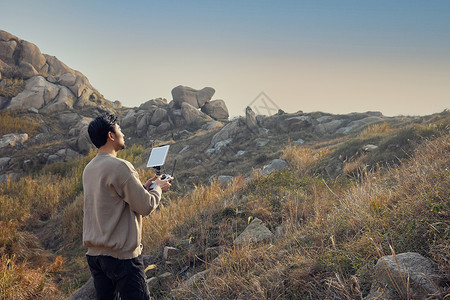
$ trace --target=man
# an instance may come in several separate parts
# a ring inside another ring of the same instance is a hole
[[[83,244],[88,248],[87,259],[93,279],[98,299],[117,299],[119,294],[122,300],[131,299],[149,299],[145,278],[144,267],[141,255],[142,251],[141,239],[142,233],[142,216],[149,215],[159,204],[162,192],[169,191],[171,178],[162,181],[155,176],[142,185],[137,172],[130,162],[116,157],[117,152],[125,147],[124,136],[117,122],[116,116],[107,113],[98,117],[89,124],[88,131],[91,140],[98,149],[98,154],[88,163],[83,173],[84,203],[83,238]],[[149,190],[153,182],[157,186]]]

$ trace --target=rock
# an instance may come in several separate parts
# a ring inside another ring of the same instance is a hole
[[[271,240],[274,236],[272,232],[264,225],[260,219],[255,218],[247,227],[234,241],[234,245],[240,245],[250,243],[258,243],[258,242]]]
[[[9,146],[13,147],[17,145],[19,143],[23,143],[28,140],[28,134],[25,133],[21,134],[15,134],[11,133],[13,134],[9,134],[3,135],[0,139],[0,149]]]
[[[156,107],[161,107],[167,105],[167,100],[163,98],[156,98],[158,99],[153,99],[146,102],[140,105],[139,108],[141,110],[152,110]]]
[[[228,109],[227,108],[224,101],[222,100],[214,100],[207,103],[202,107],[201,108],[202,112],[203,112],[211,117],[216,120],[223,121],[227,121],[229,117]]]
[[[196,90],[192,88],[179,85],[181,86],[176,87],[171,91],[174,103],[176,107],[180,108],[183,103],[187,103],[196,108],[200,108],[207,102],[211,99],[215,92],[213,88],[206,87],[201,90]]]
[[[58,83],[67,87],[73,86],[75,83],[77,78],[76,77],[73,73],[69,72],[60,76],[58,80]]]
[[[189,288],[195,286],[200,281],[205,279],[207,275],[210,271],[208,268],[207,270],[205,270],[195,274],[192,276],[187,280],[182,283],[183,288]]]
[[[61,113],[63,114],[58,114],[57,117],[59,121],[64,128],[70,128],[74,126],[80,119],[80,116],[76,113]]]
[[[49,155],[47,159],[47,164],[49,164],[57,162],[66,162],[74,159],[80,156],[79,153],[76,152],[68,148],[64,149],[62,149],[52,155]]]
[[[408,299],[421,299],[425,299],[432,294],[439,293],[438,289],[440,276],[438,274],[436,265],[431,261],[418,253],[410,252],[396,255],[396,257],[392,256],[385,256],[379,259],[375,267],[375,277],[369,294],[364,300],[381,299],[406,299],[408,294]]]
[[[303,145],[305,142],[303,139],[299,138],[299,139],[293,142],[293,144],[299,145]]]
[[[239,150],[234,156],[234,157],[238,157],[244,155],[246,152],[247,151]]]
[[[145,113],[145,114],[140,116],[137,120],[136,132],[138,135],[139,136],[143,136],[146,134],[149,123],[150,123],[151,115],[150,113]]]
[[[212,88],[210,87],[206,87],[199,91],[198,90],[197,97],[198,107],[201,108],[207,103],[210,101],[215,92],[216,91]]]
[[[11,158],[9,157],[4,157],[0,158],[0,170],[6,169],[8,165],[11,160]]]
[[[156,128],[156,132],[161,133],[163,133],[169,131],[172,127],[172,125],[168,122],[163,122]]]
[[[187,151],[190,147],[188,144],[187,146],[183,147],[183,149],[179,151],[178,155],[179,154],[181,154]]]
[[[5,107],[9,105],[10,101],[11,100],[5,97],[1,96],[0,97],[0,110],[4,109]]]
[[[25,62],[21,62],[19,66],[19,71],[24,79],[28,79],[39,74],[33,66],[29,63]]]
[[[256,118],[256,116],[252,109],[248,106],[247,106],[246,110],[246,114],[245,123],[252,133],[257,133],[259,128]]]
[[[363,151],[368,152],[372,152],[376,150],[377,148],[378,150],[378,146],[370,144],[366,144],[368,145],[364,145],[362,148]]]
[[[52,56],[44,54],[44,56],[46,59],[47,63],[49,67],[48,73],[52,74],[52,76],[57,76],[57,77],[67,73],[71,73],[74,72],[74,71],[54,56]]]
[[[97,299],[96,297],[96,293],[94,284],[94,280],[91,276],[90,278],[83,287],[82,287],[75,292],[69,299],[70,300],[93,300]]]
[[[5,41],[1,40],[0,43],[0,59],[6,63],[7,64],[14,64],[14,60],[13,55],[16,48],[18,44],[16,40]]]
[[[206,150],[206,154],[219,153],[223,150],[222,149],[232,142],[233,140],[234,139],[230,138],[229,139],[217,142],[214,146],[215,147]]]
[[[132,109],[130,109],[120,122],[120,126],[123,128],[125,128],[136,125],[136,111]]]
[[[295,116],[297,117],[292,117],[285,119],[284,123],[285,122],[288,129],[287,131],[299,131],[312,125],[312,121],[310,116]]]
[[[200,126],[208,122],[212,121],[212,119],[208,116],[204,114],[200,111],[191,105],[185,102],[181,104],[181,109],[182,115],[184,119],[188,125]]]
[[[343,127],[337,130],[336,133],[340,134],[344,133],[344,134],[349,132],[358,127],[374,122],[382,120],[382,118],[380,117],[375,116],[371,116],[362,119],[350,122],[346,127]]]
[[[257,147],[262,147],[266,146],[269,142],[269,140],[267,139],[257,138],[255,141]]]
[[[59,112],[72,109],[75,102],[75,98],[71,92],[67,87],[63,86],[59,89],[59,93],[55,100],[40,110],[40,112],[50,114],[50,113]]]
[[[157,108],[154,112],[150,120],[150,124],[157,126],[161,124],[161,122],[167,119],[167,115],[168,115],[166,110],[162,108]]]
[[[242,128],[239,126],[240,124],[239,120],[235,120],[227,124],[219,131],[214,135],[211,141],[210,146],[215,146],[217,142],[235,137],[238,133],[242,132]]]
[[[178,249],[174,247],[165,246],[164,249],[163,253],[163,257],[166,261],[167,260],[171,258],[179,253],[179,249]]]
[[[218,184],[222,186],[224,186],[231,182],[233,178],[233,176],[223,175],[216,176],[214,175],[210,177],[209,182],[213,182],[216,178]]]
[[[95,148],[95,147],[91,141],[88,132],[88,125],[91,119],[85,118],[83,118],[79,123],[78,128],[81,128],[79,129],[79,133],[76,144],[78,152],[85,154],[89,153],[90,150]]]
[[[333,117],[329,116],[322,116],[318,118],[315,120],[319,123],[322,123],[330,121],[330,119]]]
[[[147,278],[146,282],[148,290],[150,291],[159,286],[159,281],[157,277],[152,277],[148,279]]]
[[[267,165],[262,169],[262,173],[265,175],[267,175],[271,173],[276,170],[286,169],[290,167],[289,166],[286,161],[279,159],[274,159],[271,163]]]
[[[25,86],[25,90],[18,94],[16,97],[12,98],[10,103],[6,109],[25,109],[34,108],[39,109],[41,108],[55,98],[58,93],[59,87],[47,81],[41,76],[36,76],[26,80]]]
[[[327,133],[334,133],[338,128],[342,126],[343,121],[341,120],[332,120],[332,121],[322,124],[322,125]]]
[[[25,62],[31,64],[39,73],[46,63],[46,58],[42,54],[37,46],[31,43],[26,41],[22,41],[21,46],[22,46],[22,50],[20,54],[19,62]]]

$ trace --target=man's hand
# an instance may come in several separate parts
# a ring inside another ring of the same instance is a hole
[[[147,191],[153,183],[161,188],[162,192],[166,192],[170,189],[171,185],[171,183],[170,183],[173,179],[173,177],[172,177],[162,180],[158,176],[154,176],[154,177],[148,180],[144,185],[146,187]]]

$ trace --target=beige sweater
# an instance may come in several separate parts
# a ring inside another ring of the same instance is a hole
[[[84,170],[83,175],[84,199],[83,243],[88,249],[87,255],[95,256],[106,255],[121,259],[130,259],[141,255],[142,216],[148,215],[158,206],[162,192],[159,186],[149,192],[144,189],[139,179],[138,174],[132,164],[127,161],[115,157],[109,154],[100,153],[90,161]]]

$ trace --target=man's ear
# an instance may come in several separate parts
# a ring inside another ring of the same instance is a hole
[[[109,131],[108,134],[108,138],[112,140],[113,142],[115,138],[115,136],[114,136],[112,131]]]

